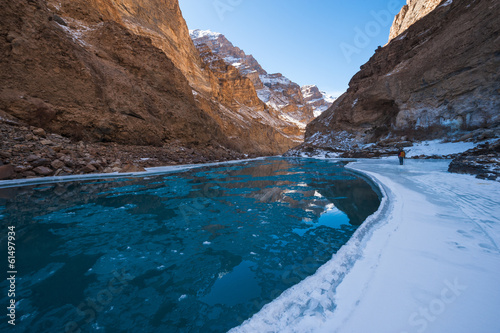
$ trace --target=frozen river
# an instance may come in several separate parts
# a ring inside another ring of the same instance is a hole
[[[135,176],[110,176],[59,182],[45,182],[0,188],[0,222],[4,228],[16,227],[16,297],[1,293],[2,305],[15,298],[15,332],[125,332],[223,332],[241,324],[286,290],[312,275],[344,245],[367,217],[377,211],[380,204],[380,192],[369,179],[337,162],[316,160],[270,158],[230,164],[220,164],[158,174]],[[5,331],[9,325],[5,319],[0,324],[0,330]],[[1,239],[1,249],[7,249],[6,237]],[[7,290],[9,284],[5,281],[0,284],[2,290]]]

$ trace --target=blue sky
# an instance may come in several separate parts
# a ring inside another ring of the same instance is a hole
[[[372,55],[377,47],[386,44],[393,18],[407,1],[403,0],[257,0],[179,0],[182,12],[190,29],[210,30],[224,34],[231,42],[256,58],[268,73],[281,73],[300,85],[315,84],[322,90],[335,94],[345,91],[351,78]]]

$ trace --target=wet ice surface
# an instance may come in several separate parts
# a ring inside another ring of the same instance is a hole
[[[333,162],[278,158],[233,164],[205,167],[143,178],[103,179],[0,189],[0,224],[17,226],[17,317],[16,328],[18,332],[94,331],[109,332],[222,332],[240,324],[290,287],[316,272],[351,236],[362,222],[379,207],[380,200],[376,188],[368,183],[364,177]],[[0,330],[6,329],[6,321],[2,321]],[[6,295],[2,295],[2,305],[7,303]],[[0,286],[4,291],[7,283],[1,282]]]
[[[500,288],[498,282],[500,271],[500,183],[492,181],[481,181],[469,175],[452,174],[447,172],[449,161],[443,160],[408,161],[400,167],[396,157],[371,160],[362,160],[348,166],[368,174],[381,184],[384,195],[380,210],[368,218],[336,255],[313,275],[288,290],[245,323],[230,332],[323,332],[327,333],[377,332],[414,333],[470,332],[493,333],[500,332],[498,312],[500,305]]]

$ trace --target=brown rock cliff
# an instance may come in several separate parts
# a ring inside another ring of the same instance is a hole
[[[435,9],[443,0],[407,0],[407,3],[396,16],[390,31],[389,42],[401,34],[405,31],[412,25]]]
[[[302,140],[303,130],[281,119],[259,99],[253,81],[259,79],[258,74],[245,76],[237,69],[221,61],[203,62],[190,37],[177,0],[119,0],[115,1],[93,0],[34,0],[30,1],[15,0],[0,3],[0,81],[0,109],[21,122],[78,140],[89,142],[115,142],[128,145],[141,145],[190,147],[205,155],[212,152],[205,147],[229,147],[237,152],[255,155],[266,155],[282,153]],[[248,62],[259,68],[258,62],[248,56]]]
[[[113,1],[99,0],[48,0],[49,5],[61,16],[75,19],[88,24],[96,24],[102,21],[112,21],[124,26],[135,34],[149,38],[154,46],[162,50],[182,72],[192,86],[201,91],[209,92],[210,88],[207,78],[201,71],[201,63],[197,52],[189,37],[189,32],[185,21],[183,17],[177,0],[117,0]]]
[[[384,138],[403,136],[409,139],[426,139],[461,136],[468,131],[480,128],[490,128],[498,131],[500,123],[500,72],[500,48],[499,44],[500,24],[500,2],[492,0],[476,1],[456,1],[440,6],[408,28],[404,36],[395,39],[384,48],[380,48],[352,79],[348,91],[335,102],[331,108],[308,125],[305,146],[352,148],[355,144],[375,142]]]
[[[61,19],[44,0],[28,1],[15,0],[0,3],[1,22],[0,39],[0,79],[2,83],[0,94],[0,108],[8,113],[29,124],[42,127],[49,131],[80,140],[97,141],[112,141],[125,144],[162,145],[168,142],[178,141],[181,145],[205,145],[215,141],[224,144],[226,139],[215,122],[204,112],[196,106],[188,81],[171,60],[147,38],[133,34],[128,29],[116,22],[107,20],[104,14],[98,12],[100,2],[94,1],[84,6],[77,1],[69,3],[68,12],[61,9],[61,13],[74,13],[73,17]],[[114,8],[108,6],[104,13],[111,16]]]
[[[223,62],[235,68],[239,71],[240,75],[250,80],[254,84],[254,89],[249,90],[249,95],[236,100],[241,104],[247,104],[246,100],[251,100],[255,101],[256,97],[262,101],[267,106],[268,112],[279,121],[288,123],[288,128],[283,131],[288,132],[296,133],[300,136],[304,134],[305,125],[314,118],[313,109],[304,99],[300,86],[285,77],[281,74],[268,74],[260,65],[252,55],[247,55],[243,50],[233,45],[223,34],[199,30],[191,30],[191,37],[201,54],[206,54],[206,48],[210,49],[214,56],[218,56]],[[212,57],[203,56],[204,62],[214,62]]]

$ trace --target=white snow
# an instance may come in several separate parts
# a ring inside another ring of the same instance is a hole
[[[81,22],[77,20],[71,19],[67,17],[63,18],[68,22],[72,22],[77,23],[72,25],[72,26],[76,28],[73,29],[67,26],[61,25],[58,23],[60,27],[61,28],[69,35],[70,35],[73,41],[76,42],[85,47],[89,47],[89,45],[85,40],[85,34],[90,31],[95,30],[95,28],[92,28],[87,26]]]
[[[226,63],[231,65],[236,66],[236,64],[239,64],[241,68],[242,63],[241,65],[242,58],[238,58],[231,56],[226,56],[228,57],[224,57],[224,59],[223,59]]]
[[[405,149],[408,157],[424,155],[429,156],[444,156],[454,154],[458,154],[466,151],[475,147],[477,144],[470,142],[456,142],[442,143],[438,140],[431,141],[425,141],[420,143],[416,143],[413,147],[407,148]]]
[[[272,94],[271,90],[267,87],[262,88],[264,89],[257,90],[257,94],[260,100],[265,103],[267,104],[269,102],[272,95]]]
[[[318,87],[315,85],[306,85],[302,87],[301,86],[302,93],[304,98],[307,99],[313,96],[313,92],[312,94],[311,89]]]
[[[361,160],[348,166],[371,177],[381,188],[384,196],[380,209],[365,221],[346,245],[312,276],[288,290],[245,323],[230,332],[335,332],[339,333],[376,332],[408,333],[413,332],[441,333],[446,332],[500,333],[500,319],[497,312],[500,306],[500,182],[482,181],[468,175],[451,174],[447,172],[449,161],[439,160],[407,160],[405,166],[399,166],[396,157],[372,160]],[[441,148],[446,155],[451,151]]]
[[[334,96],[329,94],[324,91],[320,91],[322,97],[312,100],[308,100],[314,96],[313,90],[318,89],[317,85],[306,85],[301,87],[302,94],[308,105],[312,106],[314,117],[318,117],[331,106],[336,99]],[[316,106],[319,102],[323,102],[321,106]]]
[[[272,75],[260,75],[260,78],[263,84],[268,85],[266,84],[273,85],[291,85],[292,83],[289,79],[283,76],[278,76],[274,75],[270,74]]]
[[[306,128],[306,124],[301,122],[290,116],[286,114],[281,114],[277,116],[279,117],[279,118],[289,123],[291,123],[295,125],[299,128],[305,130]]]
[[[324,112],[329,109],[327,105],[324,105],[314,109],[313,114],[314,112],[314,117],[318,117]]]
[[[394,39],[395,40],[401,40],[405,38],[406,38],[407,34],[406,32],[405,34],[403,34]]]
[[[212,40],[216,40],[221,34],[216,32],[213,32],[209,30],[194,29],[196,30],[189,30],[190,35],[192,39],[198,39],[207,37]]]
[[[323,93],[324,99],[327,103],[333,104],[336,100],[339,97],[336,97],[333,95],[326,93],[328,92],[322,91],[321,90],[322,95]]]

